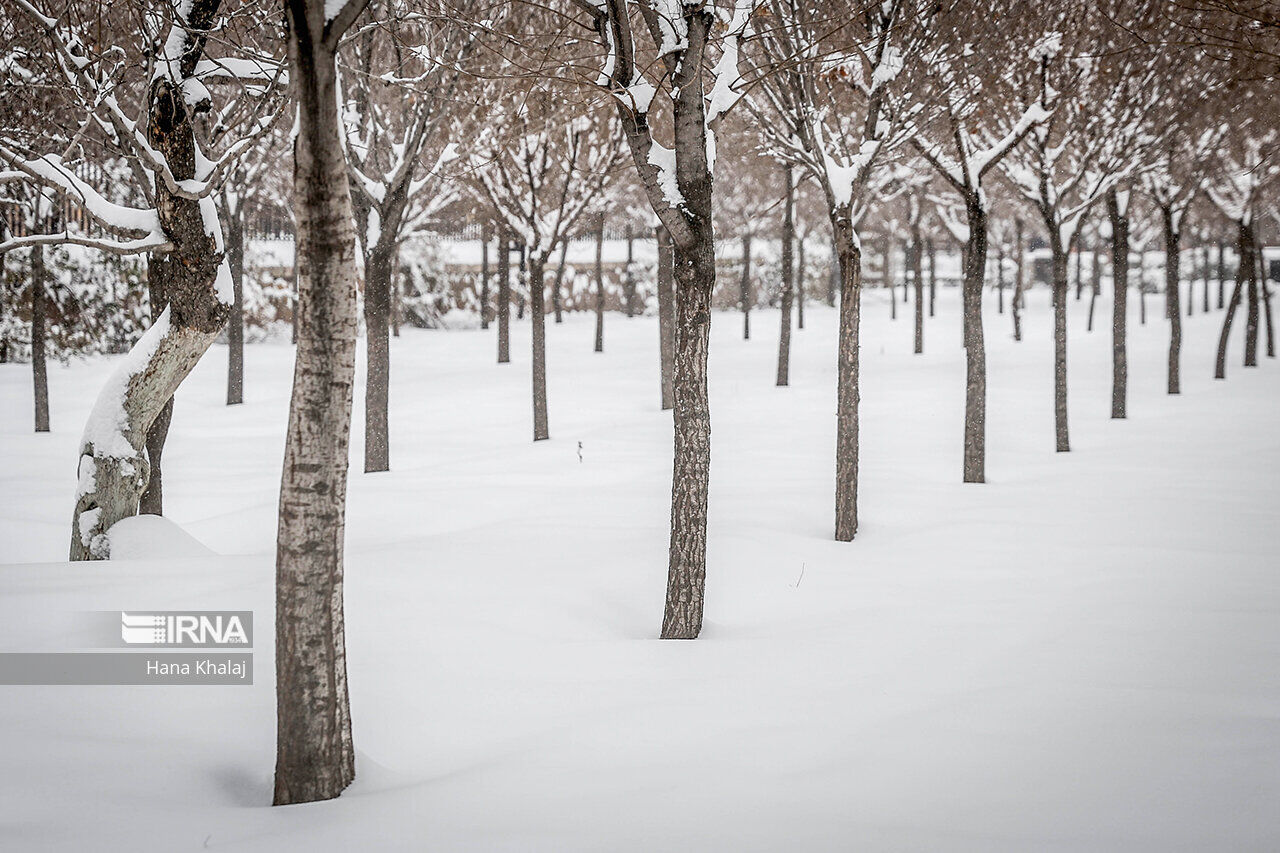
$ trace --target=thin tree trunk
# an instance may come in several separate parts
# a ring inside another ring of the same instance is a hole
[[[369,473],[389,470],[389,381],[390,377],[389,330],[390,298],[394,250],[380,242],[373,249],[366,261],[364,312],[366,332],[367,369],[365,416],[364,472]]]
[[[670,410],[674,404],[673,373],[675,334],[675,298],[673,276],[673,254],[674,250],[669,232],[665,226],[658,224],[655,229],[657,248],[657,286],[661,379],[661,410]]]
[[[1082,247],[1077,247],[1076,254],[1075,285],[1075,301],[1081,301],[1083,290],[1083,273],[1082,268],[1083,256]]]
[[[1218,253],[1217,258],[1217,273],[1218,281],[1217,308],[1221,311],[1224,307],[1224,295],[1226,274],[1225,255],[1225,248],[1224,241],[1219,240],[1217,244]]]
[[[915,297],[915,321],[914,354],[923,354],[924,314],[924,286],[921,261],[923,252],[919,225],[917,222],[913,227],[910,255],[910,260]]]
[[[859,356],[861,272],[861,259],[848,209],[844,209],[832,216],[840,270],[840,294],[838,351],[835,534],[836,541],[852,541],[858,525],[857,502],[859,439]]]
[[[31,280],[30,287],[31,309],[31,357],[33,384],[34,432],[50,432],[46,350],[46,321],[45,316],[47,275],[43,247],[36,244],[31,250]]]
[[[835,236],[833,235],[831,244],[830,261],[828,268],[826,301],[829,306],[834,307],[836,303],[838,289],[841,285],[842,276],[840,267],[839,254]]]
[[[1097,231],[1091,241],[1091,295],[1086,330],[1091,333],[1093,329],[1096,305],[1101,289],[1101,258],[1097,241]]]
[[[523,320],[525,314],[528,288],[526,246],[520,242],[517,246],[519,254],[519,261],[517,275],[517,285],[515,290],[517,309],[516,320]]]
[[[498,333],[498,364],[510,363],[510,315],[511,297],[510,274],[510,239],[505,227],[500,226],[498,242],[498,295],[497,315]]]
[[[1164,230],[1165,252],[1167,314],[1170,322],[1170,341],[1168,353],[1167,394],[1180,394],[1180,377],[1179,373],[1181,342],[1180,279],[1180,236],[1175,226],[1174,211],[1166,206],[1161,209]]]
[[[806,276],[806,240],[802,237],[797,240],[796,286],[797,326],[798,330],[803,330],[805,326]]]
[[[897,320],[897,310],[896,287],[892,272],[892,241],[887,232],[882,243],[883,270],[882,287],[888,287],[890,294],[891,320]]]
[[[750,313],[751,305],[754,300],[750,278],[751,268],[751,246],[752,240],[751,233],[742,236],[742,265],[740,283],[740,301],[743,318],[743,336],[744,340],[750,339]]]
[[[290,295],[291,303],[291,344],[296,345],[298,339],[299,315],[299,299],[296,251],[296,231],[295,234],[295,257],[292,278],[292,290]]]
[[[1210,255],[1208,244],[1203,244],[1201,248],[1202,262],[1203,290],[1202,313],[1207,314],[1210,312]]]
[[[626,255],[626,265],[624,269],[623,282],[624,310],[626,317],[632,318],[635,314],[636,287],[633,272],[633,251],[634,237],[632,227],[630,223],[625,225]]]
[[[1127,418],[1127,290],[1129,243],[1129,223],[1127,202],[1122,206],[1115,190],[1107,193],[1107,203],[1112,235],[1111,244],[1114,297],[1112,325],[1113,340],[1112,346],[1113,377],[1111,419]]]
[[[1218,345],[1215,369],[1215,379],[1225,379],[1225,371],[1228,339],[1235,314],[1239,306],[1245,284],[1244,277],[1249,274],[1244,265],[1237,265],[1237,276],[1230,300],[1225,312]],[[1241,224],[1238,230],[1238,241],[1237,246],[1239,257],[1243,260],[1246,247],[1252,243],[1252,236],[1250,230]]]
[[[596,317],[594,347],[594,352],[603,353],[605,291],[603,267],[603,248],[605,223],[603,212],[598,219],[596,237],[595,274],[597,288],[596,303]]]
[[[1025,283],[1025,251],[1023,226],[1023,221],[1018,217],[1015,221],[1015,278],[1014,293],[1012,298],[1011,311],[1013,322],[1015,342],[1020,342],[1022,338],[1021,319],[1021,312],[1023,305],[1023,295]]]
[[[929,261],[929,295],[928,316],[932,318],[935,314],[936,286],[937,281],[936,276],[936,254],[934,245],[931,238],[926,238],[926,249]]]
[[[243,305],[244,245],[243,219],[239,206],[233,211],[230,205],[223,205],[229,214],[225,225],[225,245],[233,289],[233,300],[228,323],[228,348],[227,405],[243,404],[244,344],[244,312]]]
[[[532,391],[533,413],[533,441],[549,439],[546,382],[546,371],[544,271],[545,260],[541,254],[531,254],[529,259],[530,279],[530,305],[532,324]]]
[[[1244,367],[1257,367],[1258,337],[1260,316],[1257,271],[1253,255],[1256,247],[1251,227],[1240,226],[1249,231],[1248,254],[1241,252],[1239,263],[1247,272],[1247,310],[1245,332],[1245,344]]]
[[[346,166],[339,134],[335,53],[342,28],[327,22],[324,0],[287,0],[285,7],[289,33],[290,79],[298,106],[294,177],[301,320],[281,487],[276,576],[276,653],[277,753],[274,804],[285,805],[334,798],[353,781],[355,771],[346,672],[343,596],[345,504],[357,334],[355,232]]]
[[[1258,263],[1258,278],[1264,307],[1263,318],[1265,325],[1265,333],[1267,357],[1275,358],[1275,342],[1271,301],[1271,296],[1268,284],[1268,273],[1261,240],[1259,235],[1255,234],[1256,255]]]
[[[998,302],[998,314],[1004,314],[1004,291],[1005,287],[1004,268],[1004,247],[1002,242],[998,247],[997,256],[997,280]]]
[[[986,214],[976,193],[967,198],[966,211],[969,230],[962,297],[964,321],[964,339],[966,359],[966,393],[964,426],[963,483],[985,483],[985,419],[986,385],[985,346],[982,312],[982,301],[987,253],[987,225]]]
[[[781,277],[782,281],[779,346],[776,379],[776,385],[780,387],[789,385],[789,362],[791,331],[791,318],[794,288],[793,247],[795,234],[794,223],[794,188],[792,167],[787,164],[784,168],[784,213],[781,246]]]
[[[552,290],[552,298],[555,323],[559,324],[563,322],[562,315],[562,288],[564,272],[566,267],[566,259],[569,242],[569,237],[565,236],[562,240],[557,268]]]
[[[407,272],[399,263],[398,252],[390,289],[391,300],[390,313],[392,336],[398,338],[400,334],[401,298]]]
[[[482,225],[481,238],[481,280],[480,303],[480,315],[481,329],[486,330],[489,325],[490,310],[489,279],[489,242],[491,238],[488,224],[486,223]]]
[[[1062,245],[1058,228],[1052,223],[1045,223],[1049,226],[1053,266],[1054,284],[1053,300],[1055,357],[1054,364],[1054,403],[1056,452],[1066,452],[1070,450],[1068,430],[1067,405],[1067,303],[1069,287],[1067,247]]]

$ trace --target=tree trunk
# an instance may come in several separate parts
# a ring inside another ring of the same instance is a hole
[[[481,237],[481,279],[480,302],[480,321],[482,330],[487,330],[489,323],[490,300],[489,293],[489,244],[491,237],[487,223],[482,226]]]
[[[1094,319],[1097,300],[1100,295],[1101,283],[1101,260],[1097,242],[1097,232],[1091,242],[1091,295],[1087,323],[1087,332],[1092,332],[1094,324]]]
[[[1201,248],[1202,262],[1203,291],[1202,312],[1207,315],[1210,311],[1210,254],[1208,244],[1204,244]]]
[[[525,314],[527,293],[528,291],[526,246],[522,243],[517,243],[516,247],[519,254],[519,262],[517,270],[517,283],[515,291],[517,309],[516,320],[523,320]]]
[[[675,300],[673,276],[673,247],[670,234],[666,227],[660,224],[655,229],[657,248],[657,288],[661,378],[661,410],[669,410],[674,406],[673,372],[675,333]]]
[[[740,283],[740,301],[743,318],[743,336],[744,340],[750,339],[750,311],[754,296],[750,280],[751,264],[751,248],[752,238],[750,232],[742,237],[742,265]]]
[[[145,448],[150,470],[150,475],[139,502],[139,513],[149,515],[163,515],[163,478],[162,457],[174,409],[174,400],[171,395],[147,431],[145,439]],[[154,267],[156,273],[152,274],[153,266],[148,264],[148,289],[150,317],[153,324],[159,320],[167,305],[167,300],[158,267]]]
[[[1011,311],[1013,322],[1015,342],[1020,342],[1022,338],[1021,319],[1021,312],[1023,305],[1023,295],[1025,283],[1025,252],[1023,222],[1019,217],[1015,222],[1015,280],[1014,291],[1011,303]]]
[[[33,384],[34,418],[34,432],[50,432],[46,350],[46,322],[45,318],[46,292],[46,271],[43,246],[36,245],[31,248],[31,281],[30,286],[31,308],[31,357]]]
[[[500,227],[498,243],[498,298],[497,313],[498,335],[498,364],[510,363],[510,310],[511,298],[510,275],[510,240],[506,227]]]
[[[1113,190],[1107,194],[1108,213],[1112,232],[1111,245],[1114,294],[1112,336],[1113,377],[1111,419],[1126,419],[1127,387],[1127,289],[1129,242],[1129,222],[1127,204],[1121,206],[1117,193]]]
[[[552,298],[555,323],[559,324],[563,322],[562,313],[562,288],[564,272],[566,267],[566,257],[570,238],[566,235],[562,240],[557,268],[552,290]]]
[[[626,264],[624,269],[623,282],[624,311],[626,317],[632,318],[635,314],[636,287],[633,272],[633,250],[634,238],[632,227],[629,222],[625,227],[626,253]]]
[[[1164,230],[1165,252],[1167,314],[1170,322],[1171,333],[1168,354],[1167,394],[1180,394],[1180,377],[1179,373],[1181,340],[1180,281],[1180,234],[1175,226],[1174,213],[1170,207],[1164,205],[1161,209]]]
[[[1225,373],[1227,346],[1231,327],[1235,313],[1240,303],[1243,287],[1243,283],[1238,277],[1225,312],[1223,324],[1220,334],[1215,367],[1215,379],[1225,379]]]
[[[794,286],[793,247],[795,234],[794,223],[794,191],[792,167],[788,164],[784,169],[784,210],[781,249],[781,278],[782,282],[780,322],[780,333],[776,380],[776,385],[780,387],[789,385],[789,360],[791,333],[791,320]]]
[[[1259,321],[1259,300],[1257,272],[1254,256],[1256,245],[1251,227],[1241,225],[1249,234],[1247,252],[1241,251],[1239,263],[1243,270],[1247,270],[1247,286],[1246,290],[1247,304],[1244,362],[1244,367],[1257,367],[1257,362]]]
[[[298,126],[294,149],[294,187],[296,211],[300,325],[280,496],[276,585],[276,657],[277,747],[274,804],[286,805],[334,798],[351,783],[355,772],[346,672],[343,596],[345,504],[357,334],[356,293],[356,238],[346,165],[340,140],[335,55],[340,32],[327,25],[324,0],[286,0],[291,85],[298,108]]]
[[[887,233],[882,242],[883,274],[881,286],[890,289],[891,320],[897,320],[897,312],[896,287],[892,272],[892,241]]]
[[[857,533],[857,504],[859,439],[859,346],[860,328],[861,258],[848,208],[834,212],[832,217],[840,271],[840,291],[838,348],[835,537],[836,541],[851,541]]]
[[[998,313],[1004,314],[1004,291],[1005,287],[1004,268],[1004,247],[1002,242],[998,247],[997,260],[997,280],[998,302]]]
[[[828,268],[826,301],[828,305],[832,307],[836,306],[837,292],[842,280],[839,258],[839,253],[835,237],[833,234],[830,255],[830,262]]]
[[[1261,240],[1259,235],[1255,234],[1256,255],[1258,263],[1258,277],[1264,309],[1263,318],[1265,325],[1265,334],[1267,357],[1275,358],[1275,342],[1271,301],[1271,296],[1268,284],[1268,273]]]
[[[936,257],[935,248],[931,238],[926,238],[926,249],[929,260],[929,295],[928,316],[932,318],[935,314],[936,286]]]
[[[1226,273],[1225,258],[1225,248],[1224,241],[1219,240],[1217,244],[1218,253],[1217,258],[1217,275],[1218,279],[1217,308],[1221,311],[1224,307],[1224,294]]]
[[[1053,300],[1055,357],[1054,364],[1054,403],[1056,452],[1066,452],[1070,451],[1068,431],[1067,404],[1067,305],[1069,285],[1068,280],[1068,262],[1067,247],[1062,244],[1059,234],[1060,229],[1052,223],[1047,223],[1049,227],[1053,266],[1054,286]]]
[[[912,239],[910,253],[910,261],[915,297],[915,315],[914,354],[923,354],[924,308],[924,301],[922,267],[923,246],[921,240],[919,224],[917,222],[913,227]]]
[[[797,330],[803,330],[805,326],[806,246],[806,241],[802,236],[796,243],[797,252],[795,280],[796,278],[796,286]]]
[[[966,200],[966,212],[969,230],[962,297],[964,322],[964,339],[966,358],[966,393],[964,427],[963,483],[985,483],[985,417],[986,383],[985,345],[981,304],[982,300],[987,252],[987,226],[986,213],[976,192]]]
[[[220,236],[206,230],[219,224],[213,199],[192,200],[171,195],[158,178],[155,193],[160,224],[174,248],[168,253],[149,256],[148,276],[162,283],[168,305],[108,381],[97,399],[85,430],[78,467],[79,483],[72,525],[70,559],[103,559],[109,556],[108,530],[121,519],[136,515],[151,473],[146,451],[148,432],[182,381],[215,340],[227,316],[232,298],[230,288],[218,288],[218,275],[223,259],[217,247]],[[183,82],[193,74],[203,49],[203,39],[218,13],[219,0],[195,0],[186,6],[185,27],[170,32],[183,43],[177,77],[156,76],[148,91],[147,140],[166,161],[178,181],[195,179],[198,158],[191,112],[183,95]]]
[[[1076,254],[1075,285],[1075,301],[1081,301],[1083,290],[1083,278],[1082,265],[1083,255],[1081,247],[1077,247]]]
[[[298,303],[298,290],[297,271],[296,248],[296,230],[295,233],[295,256],[293,273],[292,290],[290,295],[291,303],[291,344],[296,345],[298,337],[299,316]]]
[[[532,326],[532,371],[533,441],[549,439],[546,384],[545,307],[544,285],[545,258],[540,254],[531,254],[529,259],[530,281],[530,306]]]
[[[391,282],[393,274],[394,249],[389,246],[389,238],[385,234],[366,259],[364,314],[366,333],[367,371],[365,416],[364,472],[369,473],[389,470],[389,325]]]
[[[596,238],[595,275],[597,288],[596,303],[596,314],[594,352],[601,353],[603,350],[605,291],[603,265],[603,248],[605,223],[603,212],[598,219]]]
[[[244,272],[244,222],[239,206],[233,211],[230,205],[223,205],[229,213],[226,224],[225,243],[233,290],[233,300],[228,323],[228,350],[227,405],[243,404],[244,344],[243,278]]]
[[[390,292],[391,298],[390,315],[392,336],[396,338],[400,337],[400,323],[402,294],[407,273],[406,269],[399,264],[398,252],[394,267]]]

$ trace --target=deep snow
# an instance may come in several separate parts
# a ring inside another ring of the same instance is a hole
[[[77,438],[113,358],[50,368],[53,434],[31,435],[29,367],[0,366],[0,651],[55,651],[87,645],[78,610],[254,609],[259,627],[253,688],[0,687],[0,849],[17,851],[200,850],[1260,850],[1280,847],[1280,529],[1280,371],[1274,359],[1243,370],[1239,315],[1225,383],[1210,379],[1220,313],[1184,318],[1183,395],[1165,396],[1162,299],[1149,296],[1147,327],[1132,296],[1129,421],[1110,422],[1110,299],[1099,299],[1096,332],[1084,332],[1088,300],[1070,303],[1071,454],[1053,453],[1051,320],[1046,289],[1031,292],[1022,344],[988,295],[988,485],[961,485],[963,365],[955,290],[945,290],[926,329],[926,355],[911,355],[911,305],[891,324],[884,291],[864,296],[861,526],[855,543],[831,542],[835,312],[810,303],[806,330],[793,334],[792,387],[773,387],[778,313],[758,310],[745,343],[738,314],[714,315],[712,357],[713,458],[706,630],[697,642],[659,642],[670,474],[670,416],[659,412],[655,320],[607,317],[605,355],[592,354],[589,316],[548,327],[551,442],[531,443],[527,322],[514,324],[511,366],[494,365],[494,331],[408,332],[393,341],[392,473],[360,474],[363,386],[357,386],[348,530],[347,626],[358,780],[338,801],[270,809],[274,729],[271,643],[274,520],[293,349],[283,344],[248,347],[244,406],[224,407],[226,348],[214,348],[180,391],[164,469],[170,525],[145,520],[122,537],[129,560],[66,564]]]

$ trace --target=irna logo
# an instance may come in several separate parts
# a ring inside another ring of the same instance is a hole
[[[215,611],[201,612],[122,612],[120,614],[121,638],[125,644],[157,646],[164,645],[190,647],[251,646],[252,615],[248,612]]]

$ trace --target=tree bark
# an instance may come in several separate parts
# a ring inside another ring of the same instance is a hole
[[[932,318],[935,314],[936,286],[936,254],[934,245],[931,238],[926,238],[926,249],[929,261],[929,295],[928,316]]]
[[[923,354],[924,310],[924,285],[922,273],[922,261],[923,248],[919,226],[917,222],[913,227],[912,239],[910,251],[910,262],[915,293],[915,305],[914,354]]]
[[[632,227],[629,222],[625,227],[626,253],[626,264],[624,269],[623,282],[624,312],[626,317],[632,318],[635,314],[636,287],[633,272],[633,251],[634,237]]]
[[[498,364],[510,363],[510,309],[511,297],[510,274],[510,240],[506,228],[500,226],[498,244],[498,303],[497,307],[498,341]]]
[[[1217,275],[1218,279],[1217,308],[1221,311],[1224,307],[1224,295],[1226,274],[1225,255],[1225,248],[1224,241],[1219,240],[1217,244],[1218,253],[1217,258]]]
[[[145,438],[145,449],[150,471],[150,475],[139,502],[139,513],[149,515],[163,515],[163,478],[162,457],[174,410],[174,399],[171,395],[148,429]],[[153,266],[148,264],[148,289],[150,317],[153,324],[158,321],[167,305],[163,281],[157,268],[153,275]]]
[[[1015,280],[1014,291],[1011,303],[1011,311],[1013,322],[1015,342],[1020,342],[1022,338],[1021,319],[1021,312],[1023,305],[1023,295],[1025,279],[1025,252],[1023,222],[1019,217],[1015,222]]]
[[[830,262],[828,270],[826,300],[828,305],[832,307],[836,306],[837,292],[842,280],[839,259],[839,252],[834,234],[831,245]]]
[[[158,177],[155,192],[160,224],[173,247],[168,253],[149,256],[148,277],[162,283],[168,305],[105,385],[96,402],[86,429],[78,465],[79,479],[70,546],[71,560],[102,559],[109,557],[108,530],[121,519],[137,514],[151,474],[146,448],[149,430],[168,404],[175,390],[216,338],[230,310],[230,293],[223,303],[217,287],[218,272],[223,260],[215,234],[209,234],[207,221],[218,222],[212,199],[194,200],[171,195]],[[183,82],[191,76],[203,52],[204,39],[218,14],[219,0],[195,0],[185,7],[185,19],[170,34],[183,42],[177,75],[155,76],[148,91],[147,141],[166,161],[178,181],[195,179],[198,159],[191,111],[184,96]]]
[[[794,192],[792,166],[786,165],[784,169],[784,210],[781,249],[781,278],[782,282],[780,324],[780,333],[776,380],[776,385],[780,387],[789,385],[789,361],[791,334],[791,320],[794,286],[793,247],[795,235],[794,220]]]
[[[1201,245],[1203,288],[1202,314],[1208,314],[1210,311],[1210,254],[1208,244]]]
[[[1247,309],[1245,333],[1244,367],[1257,367],[1259,320],[1259,299],[1257,273],[1254,256],[1256,245],[1252,229],[1242,223],[1241,228],[1249,231],[1248,254],[1241,252],[1239,263],[1247,272]]]
[[[674,251],[669,230],[659,223],[655,229],[657,248],[657,286],[661,381],[661,410],[670,410],[674,404],[673,372],[675,334],[675,304],[673,258]]]
[[[238,207],[233,211],[230,205],[224,205],[228,213],[224,240],[233,288],[233,300],[228,322],[228,352],[227,405],[243,404],[244,344],[243,276],[244,272],[244,236],[243,219]]]
[[[357,334],[356,293],[356,238],[346,164],[340,139],[335,54],[349,8],[328,23],[324,0],[285,0],[289,44],[290,79],[298,109],[298,126],[294,149],[294,187],[296,212],[300,326],[282,477],[277,545],[276,612],[277,749],[274,804],[285,805],[334,798],[352,782],[355,771],[346,672],[343,596],[345,504]]]
[[[750,340],[750,313],[751,305],[754,300],[750,278],[751,268],[751,249],[752,237],[749,232],[742,237],[742,255],[740,285],[740,303],[743,316],[743,340]]]
[[[1075,287],[1075,301],[1081,301],[1083,290],[1083,273],[1082,266],[1083,258],[1082,247],[1078,246],[1076,252]]]
[[[985,417],[986,383],[985,345],[981,304],[984,284],[987,253],[987,224],[986,213],[976,192],[966,198],[966,213],[969,230],[969,237],[966,249],[963,291],[964,341],[966,357],[966,394],[964,428],[963,483],[985,483]]]
[[[598,219],[596,235],[595,274],[597,288],[596,301],[596,315],[594,347],[594,352],[603,353],[605,290],[602,258],[603,254],[604,233],[605,225],[604,216],[602,212]]]
[[[883,239],[882,250],[883,265],[882,272],[883,276],[881,285],[888,288],[890,292],[891,320],[897,320],[897,313],[896,284],[892,272],[892,241],[887,232]]]
[[[489,323],[490,302],[489,287],[489,242],[491,237],[487,223],[482,225],[481,238],[481,279],[480,302],[480,321],[482,330],[487,330]]]
[[[802,237],[796,240],[797,253],[795,278],[796,286],[797,330],[803,330],[805,326],[806,246],[806,240]]]
[[[1180,235],[1175,223],[1174,212],[1169,206],[1162,206],[1161,210],[1164,232],[1166,263],[1166,311],[1170,324],[1170,340],[1168,353],[1167,394],[1180,394],[1180,376],[1179,372],[1181,343],[1180,278]]]
[[[552,298],[555,323],[559,324],[563,322],[562,313],[562,290],[563,278],[566,265],[566,260],[569,238],[566,234],[562,239],[561,248],[552,290]]]
[[[861,258],[849,212],[847,208],[833,212],[832,220],[840,272],[840,288],[838,344],[835,537],[836,541],[851,541],[856,534],[858,522],[857,507],[859,440],[859,349],[860,326]]]
[[[367,370],[365,414],[364,472],[369,473],[389,470],[389,386],[390,372],[389,341],[390,297],[393,272],[394,248],[387,243],[385,235],[383,240],[376,244],[366,259],[364,314],[366,333]]]
[[[1054,363],[1054,403],[1056,452],[1066,452],[1070,450],[1068,430],[1067,387],[1067,304],[1069,287],[1067,247],[1062,244],[1058,228],[1051,223],[1049,228],[1053,267],[1054,287],[1053,297],[1055,358]]]
[[[1235,313],[1240,304],[1243,287],[1243,282],[1237,278],[1230,300],[1226,308],[1218,345],[1215,368],[1215,379],[1225,379],[1225,373],[1227,346],[1231,327]]]
[[[1005,287],[1004,268],[1004,247],[1002,242],[998,247],[997,258],[997,281],[998,303],[998,313],[1004,314],[1004,291]]]
[[[1097,232],[1091,241],[1091,295],[1086,330],[1091,333],[1093,329],[1096,304],[1101,290],[1101,261],[1097,241]]]
[[[34,432],[50,432],[46,347],[46,282],[47,278],[43,246],[36,245],[31,248],[31,282],[30,287],[31,309],[31,357],[33,384],[34,422]]]
[[[546,365],[544,283],[545,260],[541,254],[531,254],[529,259],[530,281],[530,305],[532,325],[532,371],[533,441],[549,439],[546,382]]]
[[[1114,295],[1112,331],[1113,335],[1112,348],[1113,376],[1111,418],[1117,419],[1127,418],[1127,289],[1129,245],[1129,222],[1127,205],[1121,205],[1117,193],[1113,190],[1107,194],[1107,203],[1112,235],[1111,246]]]
[[[1261,240],[1259,235],[1255,234],[1256,255],[1258,263],[1258,280],[1264,307],[1263,318],[1265,325],[1265,334],[1267,357],[1275,358],[1275,341],[1271,300],[1271,296],[1268,284],[1268,274]]]

